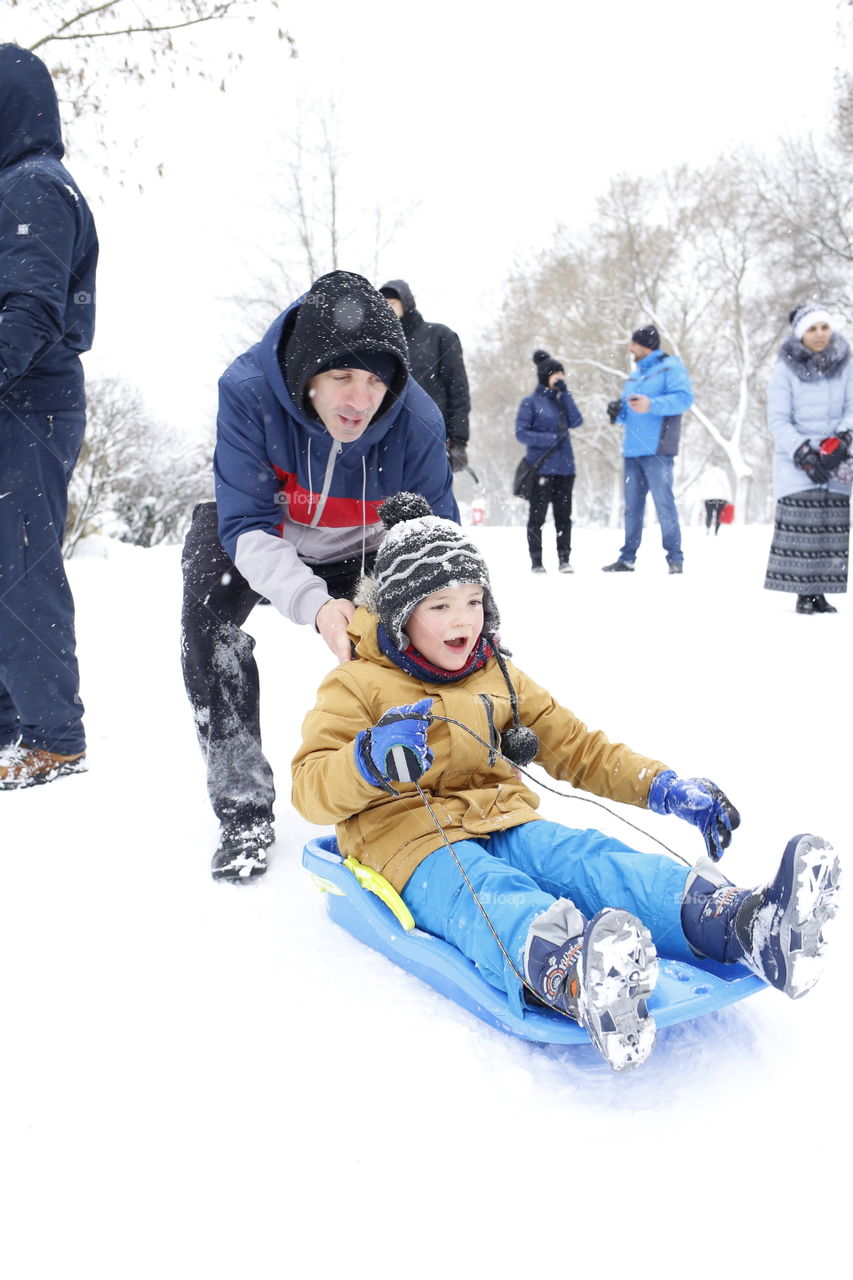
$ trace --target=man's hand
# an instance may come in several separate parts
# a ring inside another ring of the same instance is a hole
[[[649,397],[641,394],[636,394],[628,397],[628,404],[634,412],[642,414],[649,412],[650,406],[650,402]]]
[[[315,619],[315,626],[339,663],[348,662],[352,657],[351,643],[347,633],[347,627],[355,612],[355,605],[350,600],[333,598],[327,601],[319,610]]]

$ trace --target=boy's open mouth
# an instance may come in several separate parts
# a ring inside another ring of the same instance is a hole
[[[464,649],[468,642],[467,638],[463,637],[458,637],[451,640],[445,641],[446,646],[454,650],[459,650]]]

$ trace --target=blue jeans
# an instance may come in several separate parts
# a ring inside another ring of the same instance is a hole
[[[534,820],[484,839],[460,841],[452,846],[516,968],[523,973],[523,956],[530,924],[559,898],[570,898],[588,920],[606,905],[631,911],[647,926],[661,954],[689,961],[696,957],[684,937],[681,922],[681,905],[690,869],[664,856],[640,853],[594,829],[577,830],[544,820]],[[522,990],[447,847],[443,845],[420,863],[401,893],[419,927],[448,941],[473,962],[490,984],[507,992],[512,1006],[520,1012]]]
[[[630,563],[634,562],[642,538],[646,496],[651,493],[660,523],[662,540],[668,563],[681,563],[683,559],[679,521],[673,494],[674,457],[651,455],[649,456],[624,458],[625,543],[620,552],[620,559]]]
[[[22,745],[74,756],[85,749],[75,643],[74,606],[61,552],[67,513],[67,489],[84,435],[85,415],[84,409],[52,412],[1,410],[0,415],[0,747],[21,740]]]

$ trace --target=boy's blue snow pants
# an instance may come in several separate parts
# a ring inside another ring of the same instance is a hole
[[[71,756],[85,749],[75,643],[74,606],[61,555],[67,513],[68,485],[84,436],[85,412],[82,408],[51,413],[0,408],[0,747],[14,743]]]
[[[690,868],[665,856],[640,853],[594,829],[576,830],[545,820],[534,820],[485,838],[454,843],[453,848],[515,966],[523,974],[523,956],[530,924],[559,898],[569,898],[588,920],[604,907],[618,907],[633,913],[649,929],[659,953],[688,961],[695,958],[681,927],[681,905]],[[476,965],[486,980],[509,995],[511,1004],[520,1009],[521,989],[447,847],[443,845],[420,863],[401,893],[419,927],[448,941]]]

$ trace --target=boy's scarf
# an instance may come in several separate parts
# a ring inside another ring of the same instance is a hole
[[[380,649],[394,664],[411,676],[432,683],[454,683],[482,668],[495,653],[487,640],[482,634],[464,667],[457,671],[449,671],[432,664],[416,649],[410,644],[403,652],[396,646],[380,621],[377,630],[377,637]]]

